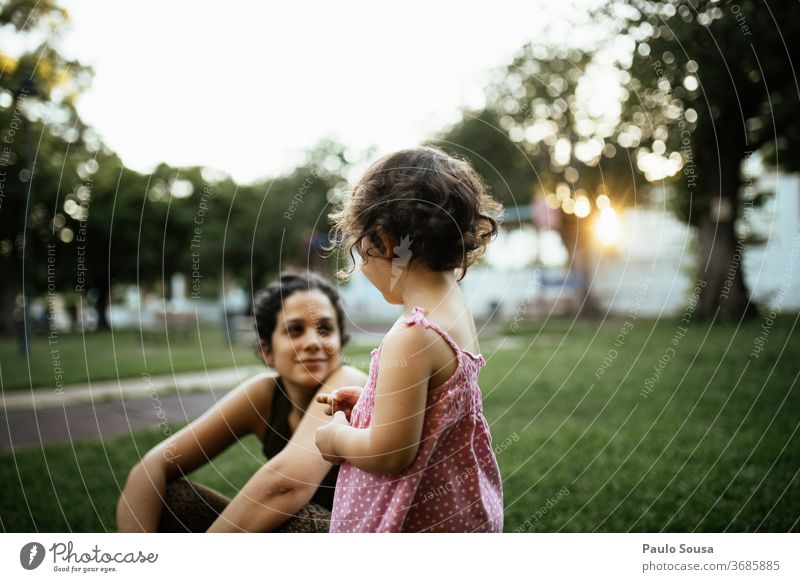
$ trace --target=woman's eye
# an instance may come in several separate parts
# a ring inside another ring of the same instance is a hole
[[[289,328],[289,334],[294,336],[298,335],[302,335],[303,329],[297,326],[293,326]]]

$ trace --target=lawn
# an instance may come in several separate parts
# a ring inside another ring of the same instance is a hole
[[[254,348],[245,342],[229,343],[220,327],[201,327],[177,333],[149,333],[144,335],[132,330],[86,333],[60,334],[55,342],[49,344],[47,335],[33,335],[27,359],[20,356],[17,342],[6,340],[0,343],[0,385],[4,391],[55,386],[56,374],[60,373],[64,385],[129,377],[139,377],[146,372],[153,375],[195,371],[199,369],[214,369],[257,364]]]
[[[488,361],[479,378],[504,482],[506,531],[573,532],[798,531],[800,514],[800,438],[798,431],[800,352],[795,315],[782,315],[771,325],[758,358],[751,355],[755,340],[763,333],[761,320],[740,327],[692,323],[684,332],[678,319],[637,320],[630,330],[622,320],[596,324],[558,321],[523,328],[510,337],[483,340],[482,351]],[[161,437],[159,432],[147,432],[103,442],[85,442],[55,446],[0,457],[0,478],[4,484],[0,505],[0,518],[4,531],[112,531],[115,502],[129,466]],[[233,496],[261,462],[258,441],[246,440],[191,477]]]

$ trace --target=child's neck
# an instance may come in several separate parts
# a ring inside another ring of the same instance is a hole
[[[435,271],[422,267],[415,267],[411,266],[403,278],[399,281],[400,285],[399,293],[406,310],[409,314],[414,306],[433,306],[441,304],[446,296],[458,289],[454,271]]]

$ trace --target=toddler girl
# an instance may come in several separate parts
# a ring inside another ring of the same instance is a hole
[[[431,147],[418,147],[388,155],[371,166],[339,211],[333,214],[336,240],[342,243],[352,259],[354,249],[362,259],[361,270],[389,303],[405,306],[404,313],[372,353],[369,380],[348,417],[341,409],[317,434],[317,445],[326,461],[341,463],[332,512],[331,532],[501,532],[503,521],[502,486],[476,378],[486,362],[479,352],[476,329],[458,282],[496,234],[501,206],[487,194],[484,185],[470,165]],[[333,406],[335,400],[321,395],[319,400]]]

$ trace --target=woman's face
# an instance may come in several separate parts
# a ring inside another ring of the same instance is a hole
[[[341,348],[340,331],[338,327],[336,310],[326,295],[320,291],[315,289],[310,291],[296,291],[284,299],[282,310],[278,313],[275,330],[272,335],[272,346],[270,351],[262,344],[265,360],[268,365],[276,370],[283,379],[300,386],[315,387],[319,386],[329,374],[338,368]]]

